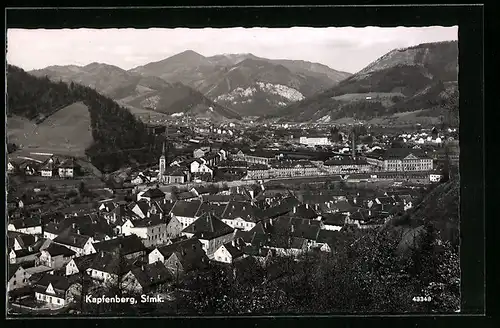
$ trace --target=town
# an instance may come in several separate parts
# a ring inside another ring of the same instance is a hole
[[[412,211],[432,189],[454,177],[458,171],[458,129],[414,126],[407,130],[359,124],[259,124],[251,120],[217,125],[206,121],[192,121],[187,125],[183,117],[167,122],[151,122],[149,126],[163,141],[162,155],[152,165],[140,165],[102,174],[85,159],[55,154],[33,153],[8,159],[8,281],[9,311],[16,313],[95,313],[95,304],[85,304],[86,296],[103,297],[103,293],[135,296],[139,299],[161,299],[174,304],[183,283],[215,266],[233,268],[231,275],[241,275],[250,267],[268,268],[275,258],[292,258],[300,262],[306,253],[334,253],[338,243],[361,231],[376,230]]]

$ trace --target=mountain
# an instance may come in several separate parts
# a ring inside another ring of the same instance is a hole
[[[313,121],[328,122],[347,117],[365,120],[369,120],[379,117],[385,117],[404,112],[417,112],[431,116],[441,115],[440,107],[449,100],[458,96],[457,82],[458,78],[458,41],[449,41],[447,42],[429,43],[407,48],[393,50],[375,61],[357,73],[347,78],[334,87],[286,107],[279,111],[276,115],[283,121]],[[458,114],[458,107],[453,110]]]
[[[227,119],[239,119],[241,115],[208,99],[199,92],[189,87],[179,83],[169,83],[161,78],[154,76],[136,74],[111,65],[99,63],[93,63],[82,67],[76,66],[51,66],[41,70],[30,71],[35,76],[47,76],[53,80],[61,80],[65,82],[73,82],[90,87],[105,95],[110,97],[125,106],[137,108],[148,109],[167,114],[184,113],[196,116],[211,117],[218,120]],[[195,62],[197,56],[191,55],[191,59]]]
[[[34,150],[89,158],[93,165],[103,171],[112,171],[130,163],[149,163],[157,159],[161,151],[161,141],[148,131],[147,127],[128,110],[109,98],[99,93],[94,89],[80,84],[51,81],[48,77],[36,77],[15,66],[8,65],[7,70],[7,136],[21,145],[21,151]],[[55,69],[64,72],[76,69],[74,67],[64,68],[59,67]]]
[[[140,74],[144,76],[156,76],[170,82],[181,82],[201,92],[206,96],[221,105],[233,108],[242,115],[265,115],[274,112],[278,109],[333,86],[351,74],[336,71],[324,65],[302,61],[284,60],[276,60],[256,57],[252,54],[227,54],[205,57],[193,51],[189,50],[160,61],[134,68],[130,72]]]

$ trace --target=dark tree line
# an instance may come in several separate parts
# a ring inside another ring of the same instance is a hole
[[[163,140],[148,132],[146,126],[125,108],[119,105],[111,99],[100,94],[92,88],[73,83],[53,82],[46,77],[40,78],[31,75],[19,68],[9,64],[7,78],[8,106],[8,114],[22,116],[32,120],[41,120],[50,115],[56,110],[76,102],[83,102],[88,108],[90,113],[92,133],[94,141],[93,145],[87,149],[87,154],[94,165],[101,170],[113,171],[130,162],[144,163],[156,159],[161,152],[161,145]]]
[[[258,265],[247,265],[247,274],[235,273],[235,265],[215,265],[202,275],[194,275],[189,281],[191,292],[180,295],[178,313],[205,314],[242,314],[246,313],[263,314],[310,313],[410,313],[452,312],[458,309],[460,304],[458,255],[447,242],[440,245],[433,229],[426,226],[420,245],[404,256],[397,252],[403,234],[396,229],[385,229],[381,231],[359,232],[350,233],[348,237],[336,243],[331,253],[315,252],[306,254],[300,257],[300,261],[296,261],[289,257],[271,257],[265,268],[261,269]],[[429,302],[416,302],[413,297],[432,297]]]

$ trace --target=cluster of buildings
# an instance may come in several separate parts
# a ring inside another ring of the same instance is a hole
[[[77,162],[74,158],[51,156],[44,161],[26,160],[20,163],[16,163],[13,161],[8,161],[7,166],[7,173],[10,174],[20,173],[29,176],[40,176],[50,178],[54,177],[67,178],[72,178],[79,174],[79,166]]]
[[[25,304],[29,298],[37,307],[50,309],[68,307],[82,300],[84,283],[92,289],[119,285],[126,295],[167,293],[172,290],[172,284],[185,276],[189,272],[206,269],[213,262],[230,265],[265,265],[274,256],[295,256],[313,251],[331,252],[337,242],[350,232],[346,227],[354,226],[360,229],[374,229],[413,206],[420,195],[412,189],[390,192],[356,193],[313,192],[296,195],[286,192],[267,191],[261,184],[224,190],[192,189],[189,196],[178,199],[154,187],[136,194],[136,200],[129,202],[111,198],[83,211],[76,209],[38,216],[26,215],[26,208],[9,217],[7,254],[9,261],[7,290],[12,304]]]

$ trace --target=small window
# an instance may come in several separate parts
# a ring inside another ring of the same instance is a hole
[[[16,280],[14,280],[13,283],[13,285],[16,285]]]

